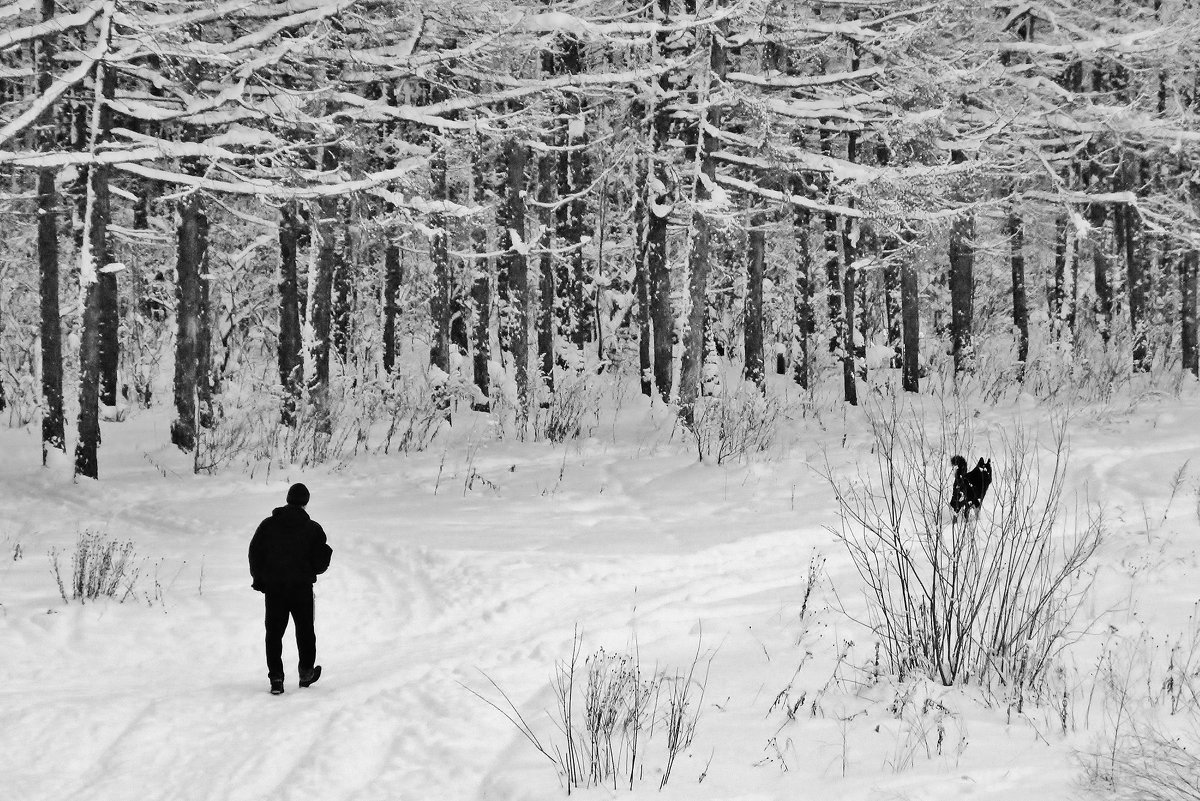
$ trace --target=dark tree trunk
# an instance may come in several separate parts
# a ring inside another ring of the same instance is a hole
[[[952,224],[949,246],[949,277],[951,300],[951,348],[956,374],[970,370],[973,359],[972,333],[974,245],[975,220],[973,211],[965,211],[956,216]],[[961,163],[967,159],[961,151],[952,151],[952,163]]]
[[[119,356],[119,317],[117,272],[102,271],[99,276],[98,289],[100,308],[99,324],[100,376],[99,402],[104,406],[113,407],[117,404]]]
[[[66,453],[63,401],[63,366],[59,295],[58,202],[54,168],[45,168],[38,171],[37,186],[38,231],[37,238],[39,270],[41,362],[41,374],[43,413],[41,430],[43,466],[46,462],[51,449]],[[53,83],[52,68],[56,46],[56,37],[48,35],[38,40],[36,57],[38,92],[45,93]],[[39,133],[39,148],[48,153],[55,148],[54,113],[51,109],[42,118]],[[41,0],[42,19],[47,22],[55,15],[55,0]],[[2,391],[0,387],[0,403],[3,403]]]
[[[846,335],[842,361],[843,370],[844,398],[845,402],[853,406],[858,404],[856,381],[856,348],[853,342],[854,332],[856,327],[853,322],[856,318],[855,302],[857,271],[853,264],[853,251],[848,235],[844,235],[845,257],[846,265],[844,273],[843,300],[847,324],[844,330]],[[848,229],[851,224],[849,219],[843,222]]]
[[[314,226],[316,235],[314,245],[317,249],[316,259],[311,268],[315,271],[309,276],[307,304],[308,324],[312,339],[308,345],[313,374],[307,378],[309,403],[315,418],[318,432],[324,434],[332,433],[332,421],[330,413],[330,374],[332,319],[332,289],[336,260],[336,228],[338,220],[338,200],[333,197],[321,197],[313,210],[317,218]],[[328,168],[330,157],[327,147],[325,159]]]
[[[585,289],[586,283],[582,245],[586,210],[587,153],[585,149],[588,141],[585,123],[586,104],[581,94],[566,94],[560,106],[560,144],[567,146],[559,152],[558,175],[559,197],[566,201],[558,209],[556,238],[564,248],[570,248],[560,284],[565,291],[569,338],[579,352],[581,359],[591,331],[592,310],[588,306]],[[561,72],[572,75],[580,74],[583,69],[583,43],[576,34],[567,33],[560,36]]]
[[[917,271],[911,256],[906,253],[902,258],[900,269],[900,299],[902,323],[902,384],[904,391],[915,393],[919,391],[920,370],[919,365],[920,329],[919,320],[919,301]]]
[[[527,147],[515,139],[505,141],[504,151],[507,168],[507,179],[505,188],[506,224],[501,237],[502,260],[510,285],[513,324],[512,345],[517,391],[517,414],[519,435],[523,437],[530,417],[529,346],[529,314],[531,295],[527,269],[527,256],[518,249],[516,237],[523,242],[525,237],[525,200]]]
[[[430,225],[433,230],[430,254],[433,267],[434,281],[433,293],[430,299],[430,310],[433,327],[433,341],[430,352],[430,364],[448,374],[450,370],[449,354],[450,342],[451,284],[449,256],[449,235],[446,216],[441,210],[430,215]],[[447,167],[444,143],[439,138],[435,142],[430,164],[431,198],[435,204],[448,199]]]
[[[394,373],[396,365],[396,324],[399,312],[398,296],[402,282],[402,274],[401,251],[398,243],[389,236],[384,249],[383,348],[383,367],[388,374]]]
[[[843,312],[843,282],[840,257],[838,249],[840,237],[838,216],[831,212],[825,212],[823,216],[824,222],[823,244],[825,277],[827,282],[826,292],[829,318],[829,352],[843,362],[846,358],[844,345],[847,321]],[[832,157],[832,138],[830,132],[823,126],[819,137],[821,150],[825,156]],[[824,187],[828,191],[828,179],[823,179]]]
[[[683,339],[678,400],[680,414],[685,426],[694,431],[695,404],[699,395],[701,375],[703,371],[705,330],[707,303],[706,299],[709,267],[710,234],[708,220],[697,210],[692,217],[692,240],[688,263],[689,271],[689,292],[690,304]]]
[[[883,237],[881,252],[884,260],[883,277],[884,305],[887,333],[887,344],[893,353],[889,366],[894,369],[903,367],[903,339],[901,271],[897,258],[902,243],[895,236],[888,234]],[[876,144],[876,161],[881,166],[889,166],[891,157],[890,148],[882,138]]]
[[[539,156],[537,163],[539,214],[543,231],[538,244],[542,252],[539,258],[537,328],[537,349],[539,360],[539,371],[546,390],[551,394],[555,391],[554,368],[555,317],[554,312],[556,294],[555,287],[554,258],[551,252],[553,223],[553,211],[548,207],[554,200],[556,184],[555,158],[552,153],[546,152]]]
[[[98,450],[100,442],[99,409],[102,369],[101,321],[103,310],[99,270],[109,263],[108,225],[110,220],[109,183],[110,166],[100,163],[89,169],[85,219],[87,223],[87,265],[81,265],[80,280],[84,298],[80,353],[78,437],[75,454],[75,475],[98,479]],[[115,95],[115,71],[104,62],[96,62],[95,79],[98,89],[98,127],[95,142],[99,144],[110,140],[111,112],[107,102]]]
[[[796,383],[804,389],[809,389],[811,384],[811,367],[810,338],[813,332],[812,287],[811,275],[813,266],[810,249],[810,230],[812,215],[808,209],[799,206],[795,211],[795,228],[796,246],[798,253],[793,290],[793,328],[792,343],[793,377]]]
[[[351,356],[354,273],[354,258],[351,228],[352,224],[352,203],[348,197],[342,195],[338,200],[338,219],[335,224],[336,230],[334,268],[332,288],[332,342],[340,362],[344,365],[350,362]]]
[[[1107,345],[1111,335],[1113,310],[1113,295],[1110,275],[1111,263],[1107,222],[1108,215],[1106,204],[1096,203],[1089,207],[1089,222],[1097,234],[1092,246],[1092,255],[1096,304],[1095,309],[1097,329],[1103,342]]]
[[[1116,222],[1120,227],[1119,237],[1127,272],[1129,322],[1132,339],[1132,363],[1135,372],[1148,372],[1150,368],[1147,309],[1149,292],[1149,276],[1144,259],[1140,215],[1135,207],[1128,205],[1116,206],[1117,218]],[[1124,189],[1131,191],[1134,187],[1139,169],[1130,156],[1121,169],[1121,181]]]
[[[679,410],[684,426],[695,431],[695,404],[699,394],[705,354],[708,276],[710,269],[710,224],[698,208],[692,215],[692,243],[689,255],[689,292],[690,302],[680,371]],[[700,136],[699,166],[709,185],[715,182],[715,166],[712,155],[717,149],[718,145],[711,131],[721,128],[722,107],[710,103],[705,116],[705,126]],[[710,72],[713,82],[708,90],[715,93],[726,72],[727,58],[721,31],[710,33],[708,43]],[[696,201],[703,202],[710,197],[705,180],[696,180]]]
[[[673,376],[674,315],[671,305],[671,284],[667,245],[667,236],[669,217],[674,200],[674,191],[671,174],[668,168],[668,144],[673,110],[666,96],[672,91],[669,74],[665,73],[658,78],[656,103],[653,110],[651,153],[652,180],[647,182],[645,195],[647,208],[646,262],[651,320],[653,327],[653,360],[654,382],[660,396],[666,403],[670,399]],[[669,37],[664,27],[669,23],[671,0],[657,0],[656,19],[661,28],[654,36],[660,57],[664,53]]]
[[[488,236],[486,227],[479,219],[472,222],[471,232],[472,248],[476,255],[472,266],[471,303],[473,315],[473,380],[481,399],[472,404],[475,411],[490,412],[490,378],[489,374],[491,321],[490,317],[491,301],[490,264],[486,253],[488,249]],[[472,173],[473,195],[476,205],[482,206],[486,200],[485,165],[481,144],[477,141]]]
[[[205,270],[207,259],[208,220],[199,195],[192,193],[178,201],[177,261],[176,266],[177,329],[175,349],[174,394],[175,417],[171,425],[171,442],[184,451],[194,451],[200,419],[198,400],[204,392],[199,385],[207,376],[198,370],[204,338],[202,330],[203,322],[201,275]]]
[[[1024,222],[1014,202],[1009,208],[1005,226],[1005,232],[1008,239],[1011,276],[1013,328],[1016,336],[1018,381],[1023,381],[1024,370],[1028,357],[1029,337],[1024,248]]]
[[[1200,361],[1197,356],[1200,349],[1197,339],[1198,334],[1197,323],[1197,282],[1200,271],[1200,251],[1190,250],[1185,253],[1180,262],[1182,367],[1200,377]]]
[[[756,385],[760,391],[765,390],[765,362],[763,348],[763,294],[765,243],[765,231],[766,215],[756,214],[750,218],[749,253],[747,261],[747,287],[744,318],[745,377]]]
[[[297,212],[294,202],[287,202],[280,208],[279,241],[280,252],[278,361],[283,397],[281,408],[281,423],[294,427],[303,389],[303,346],[301,330],[297,257]]]
[[[648,232],[647,220],[649,216],[645,195],[639,192],[634,202],[636,241],[635,287],[637,302],[637,319],[639,334],[639,375],[641,392],[649,398],[653,392],[652,336],[649,279],[647,274]],[[645,187],[647,172],[643,170],[639,174],[639,185]]]
[[[1068,346],[1073,345],[1076,318],[1075,301],[1077,280],[1078,242],[1069,229],[1069,222],[1066,216],[1061,214],[1056,218],[1055,245],[1055,267],[1054,284],[1051,295],[1051,321],[1056,341],[1065,342]]]

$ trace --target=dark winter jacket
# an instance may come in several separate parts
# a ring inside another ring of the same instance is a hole
[[[262,521],[255,532],[249,547],[249,565],[253,580],[253,588],[261,592],[298,585],[315,583],[317,574],[324,573],[330,564],[332,549],[327,545],[325,533],[319,524],[312,520],[302,506],[287,505],[273,510],[272,516]]]

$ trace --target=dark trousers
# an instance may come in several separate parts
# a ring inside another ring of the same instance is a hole
[[[273,588],[265,592],[265,643],[268,674],[270,679],[284,679],[282,656],[282,639],[288,625],[289,617],[294,621],[298,656],[298,667],[301,674],[311,671],[315,665],[316,641],[314,626],[314,605],[313,588],[310,583]]]

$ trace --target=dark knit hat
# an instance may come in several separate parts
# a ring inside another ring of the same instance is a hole
[[[306,486],[302,483],[295,483],[289,489],[287,495],[286,500],[289,505],[302,506],[306,506],[310,498],[310,493]]]

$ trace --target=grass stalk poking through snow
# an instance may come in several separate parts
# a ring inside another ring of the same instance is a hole
[[[112,540],[97,532],[86,531],[81,533],[71,554],[71,573],[68,585],[63,576],[59,559],[61,551],[53,548],[50,553],[51,568],[64,603],[74,600],[83,602],[96,600],[103,597],[114,598],[122,602],[132,595],[140,573],[140,567],[135,565],[136,556],[132,542]]]
[[[636,781],[645,776],[648,747],[654,741],[656,731],[665,732],[666,759],[659,780],[660,789],[668,783],[678,757],[690,747],[700,717],[711,659],[703,659],[701,639],[686,671],[644,671],[636,642],[631,653],[610,652],[602,648],[583,660],[583,637],[577,629],[573,637],[570,657],[555,664],[552,685],[556,706],[549,712],[556,734],[543,739],[509,696],[492,678],[484,676],[501,698],[498,702],[467,686],[468,691],[503,715],[527,742],[554,765],[569,794],[577,789],[606,786],[633,789]]]

